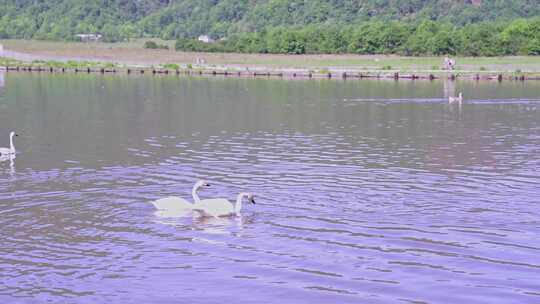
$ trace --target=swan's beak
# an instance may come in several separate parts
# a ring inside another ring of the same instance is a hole
[[[17,137],[20,135],[16,134],[14,135]]]
[[[208,183],[207,182],[204,186],[208,187],[212,186]]]
[[[254,199],[252,199],[249,201],[253,204],[257,204],[256,203]]]

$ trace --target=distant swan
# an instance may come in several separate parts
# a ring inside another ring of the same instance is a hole
[[[192,196],[195,203],[191,203],[183,198],[177,197],[168,197],[164,198],[151,202],[155,208],[162,211],[173,212],[179,212],[183,211],[192,210],[195,204],[197,204],[201,202],[197,192],[204,187],[208,187],[211,185],[204,180],[200,180],[193,186],[192,191]]]
[[[459,97],[455,97],[451,96],[449,98],[449,102],[451,103],[455,102],[462,103],[463,100],[462,93],[461,91],[458,96]]]
[[[16,152],[13,142],[13,137],[18,135],[14,133],[16,132],[11,132],[10,135],[10,148],[0,148],[0,155],[2,156],[9,155],[17,153]]]
[[[240,212],[242,208],[242,202],[244,197],[247,197],[249,203],[255,204],[254,195],[251,193],[241,192],[237,197],[236,203],[234,206],[231,202],[224,198],[208,199],[201,201],[193,207],[193,210],[198,212],[201,216],[210,216],[215,217],[236,215],[237,216],[241,216]]]

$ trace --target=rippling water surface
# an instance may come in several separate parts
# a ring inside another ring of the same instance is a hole
[[[18,132],[16,158],[0,161],[0,302],[8,303],[285,303],[540,303],[540,87],[540,83],[466,83],[363,81],[300,81],[205,78],[174,78],[9,74],[0,88],[0,146],[8,146],[10,129]],[[207,178],[213,186],[200,192],[203,198],[223,196],[233,200],[239,191],[255,191],[258,205],[246,205],[241,218],[205,219],[194,217],[173,218],[156,215],[150,201],[173,194],[188,198],[194,181]],[[462,106],[450,105],[443,100],[449,85],[463,91],[467,100]]]

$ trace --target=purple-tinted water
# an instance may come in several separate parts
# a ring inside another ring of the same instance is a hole
[[[447,103],[442,99],[449,85],[437,82],[335,81],[299,81],[227,79],[8,74],[0,91],[0,147],[9,145],[8,131],[17,130],[17,158],[0,163],[0,303],[317,303],[540,303],[540,189],[540,83],[457,83],[455,90],[463,90],[466,100],[462,106]],[[207,178],[213,186],[200,192],[203,198],[223,196],[233,200],[239,191],[255,191],[258,204],[245,206],[242,218],[204,219],[195,217],[167,218],[156,216],[150,201],[173,194],[189,198],[192,184],[199,178]]]

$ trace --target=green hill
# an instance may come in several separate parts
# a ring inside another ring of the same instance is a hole
[[[195,37],[202,34],[209,34],[215,38],[225,37],[238,32],[260,31],[269,27],[284,26],[288,27],[314,24],[335,25],[349,25],[371,20],[398,20],[412,22],[422,19],[438,20],[460,26],[483,21],[507,21],[519,18],[526,18],[540,15],[540,6],[537,0],[483,0],[479,6],[468,0],[0,0],[0,38],[13,38],[63,40],[73,40],[76,33],[99,32],[104,34],[106,40],[113,41],[133,37],[158,37],[166,39],[173,39],[181,37]]]

